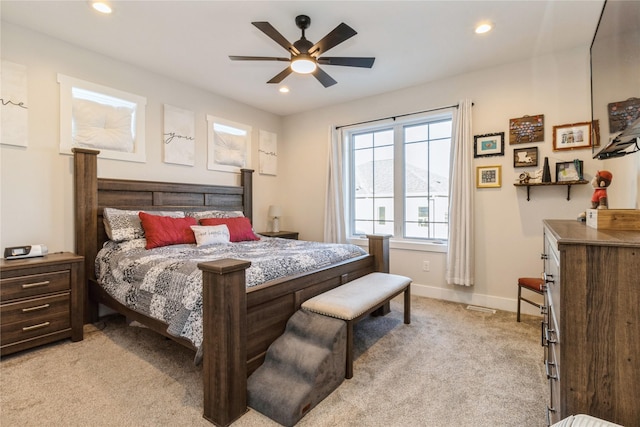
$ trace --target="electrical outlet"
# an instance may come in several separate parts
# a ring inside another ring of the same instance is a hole
[[[430,271],[430,261],[423,261],[423,271],[428,272]]]

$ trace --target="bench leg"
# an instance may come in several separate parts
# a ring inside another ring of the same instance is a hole
[[[353,321],[346,321],[347,325],[346,344],[346,363],[345,378],[350,380],[353,376]]]
[[[411,321],[410,316],[411,309],[410,294],[410,285],[408,285],[404,292],[404,323],[409,325]]]

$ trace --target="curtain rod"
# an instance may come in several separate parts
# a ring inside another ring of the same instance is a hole
[[[453,108],[458,108],[459,104],[452,105],[425,110],[411,113],[407,113],[398,115],[381,118],[375,119],[344,125],[336,126],[335,129],[337,130],[341,128],[346,127],[369,123],[390,119],[396,120],[396,118],[425,113],[430,112],[446,109]],[[472,102],[472,106],[474,105]]]

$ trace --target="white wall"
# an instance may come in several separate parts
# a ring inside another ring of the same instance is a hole
[[[473,99],[473,131],[474,135],[498,132],[506,132],[505,156],[475,159],[474,165],[501,165],[503,173],[502,187],[497,189],[479,189],[475,191],[476,255],[476,285],[468,288],[448,285],[444,281],[445,253],[399,250],[391,250],[391,271],[412,277],[416,285],[412,287],[414,293],[435,297],[511,310],[515,310],[516,280],[518,276],[539,276],[542,271],[542,220],[546,218],[573,219],[590,206],[591,185],[580,185],[571,187],[571,200],[567,201],[567,186],[531,188],[531,201],[526,201],[526,189],[512,186],[518,174],[526,169],[513,167],[513,148],[535,146],[539,148],[540,168],[545,156],[549,157],[552,173],[555,177],[555,163],[579,158],[584,161],[585,179],[590,179],[603,162],[591,159],[591,149],[553,152],[552,126],[590,121],[590,86],[588,49],[584,48],[496,67],[349,103],[287,117],[284,122],[285,140],[297,142],[289,144],[282,160],[287,165],[285,173],[289,197],[280,201],[288,216],[286,228],[299,231],[303,239],[322,240],[323,230],[328,134],[331,125],[341,125],[455,104],[463,98]],[[508,119],[544,113],[545,127],[545,142],[534,144],[508,145]],[[617,207],[633,207],[638,197],[636,184],[638,172],[636,156],[608,161],[606,167],[614,173],[617,190],[626,193],[633,191],[629,205],[610,205]],[[422,263],[425,259],[430,261],[430,272],[422,272]],[[301,176],[309,176],[306,180],[295,179]]]
[[[0,145],[1,167],[1,189],[0,244],[2,248],[15,245],[43,243],[48,245],[50,251],[73,251],[75,244],[73,230],[72,156],[59,154],[59,88],[56,78],[59,73],[147,97],[146,118],[146,163],[138,163],[98,159],[98,175],[103,177],[233,185],[239,185],[239,175],[207,170],[207,147],[206,114],[253,126],[252,160],[254,169],[254,224],[257,230],[267,230],[266,210],[277,188],[278,177],[260,175],[257,170],[258,152],[258,133],[260,129],[281,134],[281,118],[234,101],[76,47],[8,23],[2,22],[2,59],[26,66],[28,83],[29,139],[27,148]],[[163,107],[165,103],[196,112],[196,163],[194,167],[168,164],[162,162],[163,128]]]
[[[0,247],[43,242],[53,251],[74,250],[72,198],[72,165],[70,157],[58,154],[59,134],[59,98],[56,74],[61,73],[147,97],[146,164],[99,160],[98,175],[106,177],[237,185],[238,175],[207,171],[206,166],[206,113],[254,126],[253,165],[257,167],[257,131],[262,129],[278,133],[278,177],[254,174],[254,225],[257,230],[268,229],[266,214],[269,204],[278,203],[284,207],[281,229],[299,231],[302,239],[322,241],[329,129],[331,125],[338,125],[454,104],[465,97],[473,100],[474,135],[508,131],[509,119],[526,115],[545,114],[545,142],[537,144],[541,161],[547,156],[552,164],[577,158],[583,159],[587,180],[605,163],[591,159],[590,150],[552,152],[552,126],[590,120],[588,52],[586,48],[496,67],[382,95],[282,118],[155,74],[2,22],[2,58],[27,66],[29,101],[29,146],[25,149],[1,145],[0,202]],[[566,187],[533,188],[529,203],[524,189],[512,185],[521,169],[513,169],[513,147],[506,143],[505,156],[476,159],[475,165],[501,165],[503,170],[502,188],[476,190],[476,285],[466,289],[444,283],[444,253],[393,249],[391,256],[391,271],[414,278],[414,293],[510,310],[515,309],[516,278],[525,275],[537,276],[541,273],[542,218],[574,219],[589,206],[592,190],[589,185],[576,186],[571,189],[571,201],[566,201]],[[197,113],[196,138],[196,164],[193,168],[162,163],[162,106],[165,102]],[[627,205],[619,205],[612,196],[611,207],[634,207],[638,202],[640,155],[606,161],[606,167],[614,173],[616,193],[625,195]],[[424,260],[430,260],[431,272],[420,271]]]

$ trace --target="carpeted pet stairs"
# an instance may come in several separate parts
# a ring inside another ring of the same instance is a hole
[[[346,358],[346,323],[341,320],[309,312],[305,310],[299,310],[289,319],[284,333],[268,349],[264,363],[248,378],[248,405],[252,408],[284,426],[293,426],[307,413],[340,385],[344,379]]]

